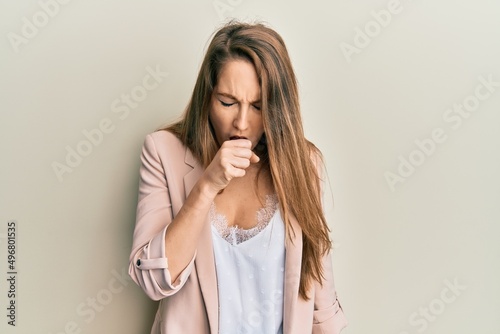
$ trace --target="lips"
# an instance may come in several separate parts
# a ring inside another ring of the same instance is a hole
[[[228,139],[232,140],[243,139],[248,139],[247,137],[241,136],[232,136]]]

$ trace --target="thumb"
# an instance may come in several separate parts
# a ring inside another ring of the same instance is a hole
[[[252,156],[250,158],[250,162],[252,163],[256,163],[260,161],[260,158],[253,152],[252,151]]]

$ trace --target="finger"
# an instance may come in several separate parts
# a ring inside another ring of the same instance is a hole
[[[252,151],[252,156],[250,158],[250,162],[252,163],[256,163],[260,161],[260,158],[253,152]]]
[[[250,148],[234,147],[225,147],[221,149],[221,157],[228,157],[226,158],[234,157],[250,159],[254,153],[252,152]]]
[[[227,169],[228,168],[232,167],[240,169],[245,169],[249,167],[251,162],[250,159],[243,157],[233,157],[228,159],[224,159],[223,166],[225,165]]]
[[[231,147],[236,147],[251,148],[252,144],[252,143],[250,140],[246,139],[235,139],[233,140],[228,140],[223,143],[224,146],[224,144]]]
[[[245,169],[233,167],[234,166],[229,166],[224,172],[224,177],[226,181],[226,182],[230,182],[233,178],[237,177],[241,177],[245,175],[246,174]]]

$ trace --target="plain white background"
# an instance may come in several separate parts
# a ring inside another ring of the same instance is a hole
[[[498,128],[500,121],[500,4],[496,1],[407,0],[395,1],[253,1],[244,0],[198,1],[69,1],[0,1],[0,111],[1,160],[0,175],[0,329],[1,333],[148,333],[157,307],[125,275],[135,219],[140,151],[145,135],[181,115],[190,95],[211,33],[230,17],[265,21],[285,39],[300,83],[301,101],[306,134],[324,153],[334,199],[327,212],[335,246],[333,262],[338,295],[350,324],[343,334],[492,333],[500,332],[500,269],[498,237],[500,232],[500,138]],[[7,221],[18,221],[16,328],[7,325]],[[149,71],[162,72],[149,82],[146,90],[142,81]],[[94,144],[83,133],[94,133]],[[108,130],[100,137],[94,129]],[[81,156],[67,158],[72,150]]]

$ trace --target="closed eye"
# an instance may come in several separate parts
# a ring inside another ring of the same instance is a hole
[[[219,100],[222,105],[222,106],[227,107],[229,107],[235,104],[236,103],[226,103],[221,100]]]

